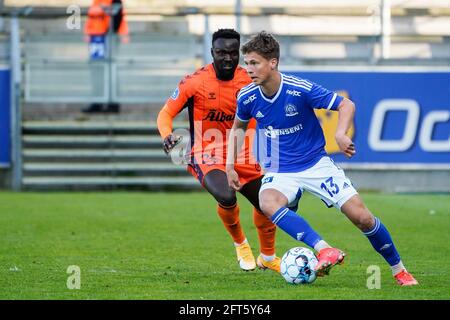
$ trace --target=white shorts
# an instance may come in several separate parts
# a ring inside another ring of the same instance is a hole
[[[329,157],[325,156],[312,167],[301,172],[293,173],[267,173],[262,180],[262,185],[259,192],[268,189],[273,189],[277,190],[286,196],[288,200],[288,207],[293,208],[298,206],[298,202],[303,192],[308,191],[322,199],[328,207],[333,206],[340,209],[344,203],[357,193],[350,180],[345,175],[344,171],[335,164]]]

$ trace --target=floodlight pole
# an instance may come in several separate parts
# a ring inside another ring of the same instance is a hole
[[[204,25],[203,46],[203,55],[204,65],[209,64],[212,60],[211,54],[210,52],[211,44],[210,27],[209,18],[209,14],[205,13],[204,16]]]
[[[382,0],[381,7],[381,55],[383,59],[390,59],[391,35],[391,5],[390,0]]]
[[[20,191],[22,186],[22,159],[21,155],[22,145],[22,138],[21,129],[22,125],[21,120],[22,115],[20,98],[21,82],[21,75],[20,60],[21,56],[20,47],[20,31],[18,15],[17,13],[12,13],[10,21],[10,62],[11,78],[10,82],[11,98],[10,102],[11,132],[11,159],[12,165],[11,188],[15,191]]]
[[[236,20],[236,31],[239,33],[241,33],[241,26],[242,8],[242,1],[240,0],[236,0],[235,10]]]
[[[11,97],[10,101],[11,137],[11,155],[12,167],[11,188],[15,191],[20,191],[22,188],[22,177],[23,173],[22,162],[22,120],[21,97],[21,59],[20,36],[19,16],[25,16],[30,14],[33,9],[32,7],[26,7],[12,11],[10,22],[10,60],[11,78],[10,87]]]
[[[11,128],[11,150],[12,172],[12,177],[11,186],[14,191],[20,191],[22,186],[22,161],[21,152],[22,148],[21,119],[22,115],[20,97],[21,83],[21,74],[20,61],[21,57],[20,44],[20,31],[18,13],[14,12],[11,16],[10,23],[10,58],[11,80],[10,84],[11,96],[10,104]]]
[[[109,21],[108,32],[106,37],[107,55],[108,71],[109,75],[108,80],[108,104],[113,103],[113,66],[113,47],[112,49],[113,43],[114,32],[113,27],[114,29],[113,21],[114,17],[118,14],[122,6],[119,4],[111,4],[113,5],[104,7],[104,11],[109,15]]]

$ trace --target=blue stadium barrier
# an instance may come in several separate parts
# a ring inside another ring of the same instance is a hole
[[[7,68],[0,68],[0,167],[8,167],[10,164],[10,70]]]
[[[285,73],[292,74],[316,82],[329,89],[348,96],[356,105],[355,123],[353,139],[357,149],[357,153],[350,161],[343,154],[338,154],[337,145],[327,145],[333,141],[334,128],[337,118],[337,113],[324,113],[319,117],[326,133],[327,150],[337,162],[370,163],[436,165],[450,166],[450,71],[416,71],[412,72],[394,71],[351,71],[347,72],[339,71],[292,71],[284,70]]]

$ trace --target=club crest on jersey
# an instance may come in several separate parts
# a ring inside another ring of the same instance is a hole
[[[176,100],[178,98],[179,94],[179,88],[177,87],[174,91],[172,95],[171,94],[171,99]]]
[[[287,117],[289,117],[294,116],[298,114],[296,106],[292,104],[287,104],[285,107],[285,113]]]

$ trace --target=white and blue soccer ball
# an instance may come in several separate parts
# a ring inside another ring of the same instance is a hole
[[[317,257],[315,255],[310,249],[303,247],[294,247],[287,251],[283,256],[281,260],[280,268],[280,272],[283,277],[288,283],[295,284],[308,284],[314,282],[316,278],[316,274],[315,269],[318,263]]]

